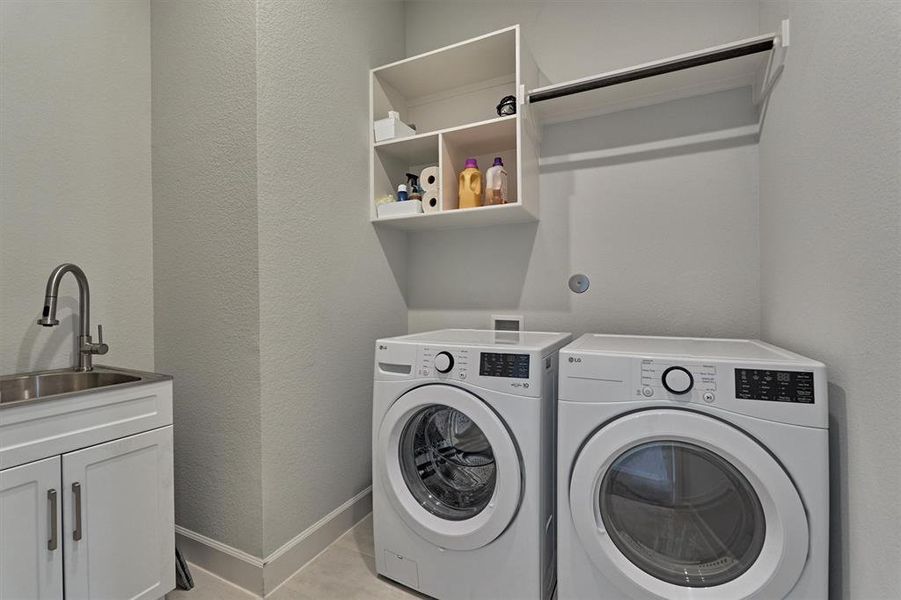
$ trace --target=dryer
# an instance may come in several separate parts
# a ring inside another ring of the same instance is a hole
[[[499,599],[550,598],[555,584],[554,492],[555,410],[558,350],[571,339],[570,334],[471,330],[444,330],[380,340],[376,342],[373,417],[373,517],[377,573],[418,591],[443,600],[470,598]]]
[[[598,335],[585,335],[561,351],[560,390],[558,408],[558,592],[560,600],[585,599],[740,600],[822,599],[828,596],[828,412],[825,365],[759,341]]]

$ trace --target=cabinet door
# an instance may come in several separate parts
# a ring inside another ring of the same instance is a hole
[[[171,426],[62,455],[65,535],[65,588],[67,600],[138,600],[158,599],[175,587],[174,562],[173,446]]]
[[[0,600],[44,599],[61,600],[63,596],[62,582],[63,566],[61,531],[60,457],[55,457],[0,471]]]

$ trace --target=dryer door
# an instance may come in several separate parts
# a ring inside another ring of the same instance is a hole
[[[485,402],[470,392],[450,385],[434,384],[413,389],[399,398],[386,413],[379,430],[376,446],[378,462],[386,494],[397,512],[411,529],[427,540],[441,547],[456,550],[471,550],[488,544],[501,534],[511,522],[520,504],[522,485],[520,461],[515,443],[501,419]]]
[[[583,446],[572,469],[570,484],[570,505],[576,531],[584,548],[598,568],[632,598],[687,599],[783,599],[800,577],[808,554],[809,538],[807,518],[800,496],[784,469],[759,443],[740,430],[714,418],[689,411],[660,409],[631,413],[601,428]]]

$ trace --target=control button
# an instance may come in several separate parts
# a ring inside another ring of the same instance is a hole
[[[674,366],[665,370],[662,376],[662,382],[665,388],[672,393],[677,395],[681,395],[690,391],[694,384],[693,377],[689,371],[683,367]]]
[[[654,395],[654,390],[650,387],[644,387],[642,390],[642,394],[646,397],[650,397]]]
[[[454,362],[453,356],[449,352],[443,351],[437,354],[434,359],[434,368],[440,373],[448,373],[453,368]]]
[[[708,403],[712,403],[715,399],[715,395],[711,392],[705,392],[703,395],[703,400]]]

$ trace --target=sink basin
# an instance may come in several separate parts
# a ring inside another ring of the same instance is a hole
[[[66,369],[0,377],[0,404],[5,406],[15,403],[83,392],[100,388],[125,384],[132,384],[161,377],[157,376],[148,377],[143,373],[100,367],[88,372],[80,372]]]

